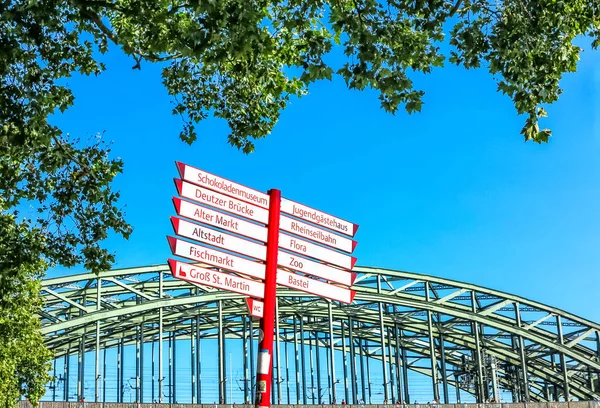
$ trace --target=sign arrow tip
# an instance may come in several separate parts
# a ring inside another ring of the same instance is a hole
[[[175,163],[177,167],[181,177],[184,177],[185,168],[185,164],[179,161],[175,161]]]
[[[182,180],[177,178],[175,178],[173,179],[177,189],[179,195],[181,195],[182,189]]]
[[[172,274],[175,275],[176,268],[177,264],[177,261],[169,258],[168,260],[168,264]]]
[[[176,238],[169,236],[167,236],[167,239],[172,252],[175,252],[176,246]]]
[[[356,291],[352,290],[350,292],[350,301],[347,303],[352,303],[353,300],[356,294]]]
[[[181,199],[176,197],[172,197],[173,203],[175,207],[177,213],[179,214],[180,212],[181,203]]]
[[[178,233],[179,225],[179,218],[175,217],[176,216],[171,216],[170,219],[176,233]]]

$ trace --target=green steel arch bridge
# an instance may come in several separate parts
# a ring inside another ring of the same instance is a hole
[[[467,396],[474,402],[595,400],[600,397],[600,325],[564,311],[517,296],[471,284],[421,274],[369,267],[357,267],[356,296],[353,304],[341,304],[290,289],[278,288],[272,401],[287,404],[304,404],[327,402],[370,403],[376,386],[382,399],[410,402],[415,399],[413,375],[426,376],[432,399],[442,403],[459,402]],[[181,402],[182,388],[191,393],[191,403],[210,403],[201,371],[208,366],[200,351],[207,341],[213,346],[217,379],[213,388],[219,402],[232,403],[228,389],[227,355],[243,368],[236,385],[245,400],[252,400],[258,324],[249,317],[244,296],[174,279],[167,264],[64,276],[43,281],[44,308],[40,315],[45,343],[54,354],[54,382],[48,386],[46,400],[66,401],[85,396],[87,401],[125,402],[124,388],[129,387],[129,399],[138,402]],[[108,371],[116,372],[115,392],[107,392],[107,357],[117,361]],[[125,350],[130,350],[131,368],[136,373],[129,377],[124,374]],[[183,365],[189,374],[180,375]],[[372,385],[376,376],[382,384]]]

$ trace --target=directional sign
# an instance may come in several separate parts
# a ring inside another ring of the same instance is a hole
[[[263,283],[224,273],[169,259],[169,266],[174,277],[199,284],[243,294],[244,295],[262,298],[264,297],[264,285]]]
[[[356,262],[356,258],[349,255],[343,254],[292,236],[279,233],[279,247],[288,250],[310,257],[311,257],[351,270]]]
[[[358,229],[358,225],[312,208],[284,198],[281,199],[281,211],[299,218],[330,229],[344,234],[353,237]]]
[[[351,303],[355,295],[355,291],[343,288],[326,283],[279,269],[277,273],[277,284],[309,293],[330,299],[339,301],[345,303]]]
[[[280,229],[312,240],[325,245],[347,252],[352,253],[357,245],[356,241],[347,238],[317,227],[311,224],[305,223],[289,217],[282,215],[280,219]]]
[[[265,277],[265,268],[264,264],[259,263],[243,258],[216,250],[200,246],[172,237],[167,236],[167,238],[173,254],[178,256],[212,265],[235,272],[262,279]]]
[[[213,230],[204,226],[192,223],[175,217],[171,217],[171,221],[176,234],[188,238],[207,244],[235,252],[262,260],[266,260],[266,247],[262,245],[222,232]]]
[[[295,270],[310,275],[322,278],[326,280],[343,284],[348,286],[352,286],[357,276],[356,273],[347,271],[314,261],[281,251],[278,251],[278,265]]]
[[[170,217],[176,234],[188,238],[253,257],[262,261],[266,260],[266,247],[222,232],[211,230],[202,226],[179,219],[175,217]],[[356,278],[356,274],[291,254],[280,251],[278,253],[278,265],[331,281],[351,286]],[[176,255],[198,260],[184,254],[198,253],[197,250],[203,250],[199,253],[206,258],[204,247],[189,247],[189,251],[177,253]],[[179,246],[192,245],[186,241],[180,241]],[[258,275],[250,273],[250,277]],[[222,255],[231,256],[227,253]],[[208,263],[204,258],[203,261]]]
[[[179,179],[174,179],[179,193],[182,197],[190,199],[199,203],[207,205],[242,216],[243,217],[266,224],[268,220],[268,210],[247,203],[227,196],[202,187],[199,187]]]
[[[264,242],[267,242],[267,228],[241,219],[188,202],[179,198],[173,197],[173,201],[178,215],[235,233]]]
[[[247,304],[248,310],[251,316],[261,318],[263,317],[264,309],[264,303],[255,299],[250,298],[246,298],[246,302]]]
[[[184,180],[195,184],[227,195],[256,205],[266,209],[269,209],[269,196],[261,192],[231,181],[212,174],[180,162],[176,162],[181,178]]]

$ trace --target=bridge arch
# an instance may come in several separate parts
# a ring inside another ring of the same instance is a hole
[[[277,288],[278,311],[274,375],[280,379],[273,388],[273,401],[292,403],[314,403],[314,370],[306,371],[307,364],[313,365],[313,348],[324,350],[327,379],[317,378],[317,389],[326,384],[325,399],[358,403],[361,398],[368,402],[372,396],[369,369],[380,372],[382,398],[411,401],[411,372],[429,376],[432,398],[445,402],[456,402],[469,393],[476,402],[509,398],[514,401],[592,400],[600,397],[598,378],[600,371],[600,325],[562,310],[521,297],[467,283],[415,273],[370,267],[356,267],[358,277],[353,287],[357,294],[351,306],[330,301],[287,288]],[[55,377],[63,379],[61,389],[55,380],[46,397],[60,401],[85,395],[86,358],[93,360],[93,396],[86,395],[87,400],[124,402],[123,385],[129,381],[124,377],[123,350],[128,347],[135,350],[135,401],[148,402],[165,398],[164,388],[169,388],[168,397],[175,403],[177,354],[171,349],[183,342],[189,346],[191,402],[202,402],[200,347],[203,342],[217,340],[218,397],[227,403],[225,353],[226,338],[241,345],[232,347],[243,361],[244,398],[250,398],[253,384],[252,338],[256,337],[257,324],[251,323],[243,296],[173,279],[166,265],[119,269],[94,274],[86,273],[43,280],[45,306],[40,315],[45,343],[55,353]],[[108,349],[117,355],[117,376],[116,393],[107,395],[105,364]],[[152,370],[148,373],[147,355],[152,344]],[[299,351],[291,353],[293,364],[289,362],[288,347]],[[172,352],[165,362],[163,346]],[[77,354],[77,367],[67,357]],[[158,358],[154,346],[164,358]]]

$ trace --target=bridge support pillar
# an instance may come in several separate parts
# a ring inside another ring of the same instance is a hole
[[[381,300],[378,304],[379,318],[380,341],[381,349],[381,357],[383,380],[383,384],[384,400],[389,402],[388,377],[387,369],[386,346],[385,330],[383,316],[383,304]],[[381,295],[381,276],[377,274],[377,293]]]
[[[301,369],[302,383],[302,400],[304,405],[308,404],[307,403],[306,380],[306,373],[304,369],[306,360],[305,359],[304,334],[304,320],[303,316],[299,316],[300,318],[300,348],[301,366],[296,368],[299,370]],[[317,364],[318,366],[318,361]]]
[[[399,339],[401,343],[401,351],[402,367],[403,375],[404,395],[406,403],[409,404],[410,402],[409,379],[408,376],[408,358],[407,354],[406,349],[402,343],[403,339],[403,332],[400,327],[399,334]]]
[[[471,325],[472,333],[474,335],[475,343],[475,354],[474,359],[476,366],[476,398],[478,403],[483,403],[484,401],[483,369],[481,347],[479,324],[477,322],[473,321]],[[473,313],[477,313],[477,302],[476,295],[474,289],[471,292],[471,306]]]
[[[190,324],[190,353],[191,361],[190,365],[191,377],[191,400],[192,404],[197,403],[196,390],[196,358],[195,335],[195,320],[191,319]],[[244,330],[243,334],[244,344],[243,342],[244,350],[244,359],[246,355],[245,333],[246,325],[245,318],[244,317]],[[244,362],[244,369],[245,367],[245,360]]]
[[[355,346],[355,342],[353,334],[353,330],[354,322],[351,316],[348,320],[348,337],[349,341],[350,363],[350,370],[352,393],[352,398],[353,404],[358,404],[358,390],[357,375]],[[363,401],[365,397],[364,383],[363,381],[362,394]]]
[[[161,403],[163,402],[163,341],[163,309],[161,306],[159,309],[159,316],[158,339],[158,402]],[[163,273],[159,271],[159,299],[162,299],[163,295]]]
[[[290,405],[291,403],[291,396],[289,380],[290,378],[289,369],[288,348],[288,333],[287,329],[284,329],[284,339],[285,337],[284,348],[285,359],[286,365],[285,364],[286,378],[286,390],[287,404]]]
[[[390,386],[390,393],[391,399],[390,403],[396,403],[395,377],[394,370],[395,370],[394,357],[392,341],[391,336],[391,328],[387,328],[386,330],[389,361],[390,381],[389,380]]]
[[[447,378],[446,359],[444,334],[440,331],[439,341],[440,343],[441,368],[442,383],[443,389],[443,404],[449,404],[449,394]],[[438,317],[438,321],[440,321],[439,316]]]
[[[277,387],[277,404],[282,404],[282,393],[281,386],[282,382],[280,364],[281,364],[280,351],[281,353],[280,342],[280,334],[279,311],[279,299],[277,296],[275,299],[275,320],[276,342],[276,350],[275,350],[277,358],[277,368],[276,373],[277,377],[276,381]]]
[[[197,403],[200,404],[202,403],[202,366],[200,333],[200,320],[198,314],[195,318],[196,326],[196,359],[195,361],[197,378],[196,385],[197,389],[196,391],[197,399]],[[197,296],[200,290],[196,289]]]
[[[138,386],[139,388],[139,398],[138,402],[143,403],[144,401],[144,347],[145,343],[144,328],[144,324],[143,321],[140,325],[140,345],[141,345],[139,354],[140,358],[139,367],[140,367],[139,382]]]
[[[355,401],[350,399],[349,391],[348,376],[348,366],[347,351],[346,342],[345,327],[345,323],[344,319],[340,319],[341,334],[343,363],[344,385],[344,394],[345,400],[347,404],[355,404]]]
[[[100,363],[100,321],[96,321],[95,325],[96,331],[95,356],[95,378],[94,385],[95,383],[94,392],[95,397],[93,401],[98,402],[99,400],[99,391],[100,369],[99,365]],[[99,311],[101,306],[101,279],[97,277],[96,294],[96,310]]]
[[[368,349],[369,345],[368,340],[364,340],[364,345],[361,350],[361,357],[363,356],[363,352],[365,353],[366,369],[366,376],[368,395],[368,403],[372,405],[372,393],[371,378],[370,371],[369,356]]]
[[[438,384],[437,360],[436,355],[436,351],[434,339],[433,334],[433,316],[431,310],[426,311],[427,316],[427,320],[429,339],[429,346],[431,366],[431,375],[433,394],[435,400],[438,401],[440,400]],[[430,286],[429,282],[425,282],[425,295],[426,303],[430,303]]]
[[[296,387],[296,404],[300,405],[300,379],[299,362],[298,341],[297,320],[295,316],[294,317],[293,325],[294,343],[295,365],[294,364],[295,369]]]
[[[359,362],[361,374],[361,394],[363,402],[364,403],[369,400],[368,399],[366,385],[365,369],[366,371],[365,362],[363,357],[362,344],[362,339],[359,338],[358,340]],[[354,349],[354,344],[353,347]]]
[[[522,397],[525,401],[529,402],[529,380],[527,363],[526,356],[525,345],[522,336],[518,335],[517,338],[521,367],[521,376],[522,382],[521,393]],[[517,327],[521,328],[521,319],[519,307],[519,302],[514,303],[515,316]]]
[[[393,333],[395,345],[395,365],[396,371],[395,371],[397,382],[397,392],[399,402],[405,401],[402,390],[402,383],[403,385],[401,370],[401,360],[400,345],[398,331],[398,325],[396,322],[394,325]],[[394,313],[396,312],[396,308],[394,306]]]
[[[321,379],[320,350],[319,341],[320,337],[318,332],[315,332],[315,343],[316,365],[316,370],[317,384],[316,388],[317,398],[317,402],[319,405],[323,403],[323,395],[321,391]]]
[[[560,362],[563,380],[563,394],[565,402],[570,401],[570,392],[568,374],[565,355],[562,352],[559,354],[560,358]],[[558,336],[558,340],[560,345],[564,345],[564,341],[562,325],[562,320],[560,315],[556,315],[556,320]]]
[[[332,398],[335,403],[340,403],[337,401],[336,384],[337,384],[335,372],[335,363],[334,359],[335,355],[333,331],[333,319],[332,300],[328,304],[329,331],[329,345],[330,359],[331,381],[331,392]],[[347,403],[349,401],[344,401]]]
[[[105,341],[104,345],[103,354],[103,364],[102,385],[102,402],[106,402],[106,380],[107,374],[106,376],[107,370],[107,344]]]
[[[85,344],[86,328],[84,327],[83,335],[80,338],[79,342],[78,361],[77,384],[77,401],[84,397],[84,384],[85,378],[84,380],[85,370]]]
[[[223,318],[222,301],[218,299],[217,303],[218,313],[218,354],[217,352],[218,360],[218,377],[219,385],[218,390],[219,404],[226,404],[225,378],[224,351],[224,339],[223,322]]]
[[[254,355],[255,357],[254,348],[254,327],[252,319],[250,317],[249,322],[249,326],[250,330],[249,335],[249,339],[250,361],[250,387],[251,401],[255,401],[256,385],[255,376],[255,372]]]
[[[244,315],[243,320],[243,330],[242,334],[243,350],[243,382],[244,402],[245,404],[250,401],[248,382],[249,382],[248,375],[248,337],[247,333],[248,329],[248,319],[252,318],[251,316],[245,317]]]
[[[64,385],[63,389],[64,393],[64,401],[68,401],[69,399],[69,387],[70,365],[70,355],[71,343],[69,342],[67,347],[67,351],[65,356],[64,359],[64,368],[63,372],[64,374],[63,379]]]

